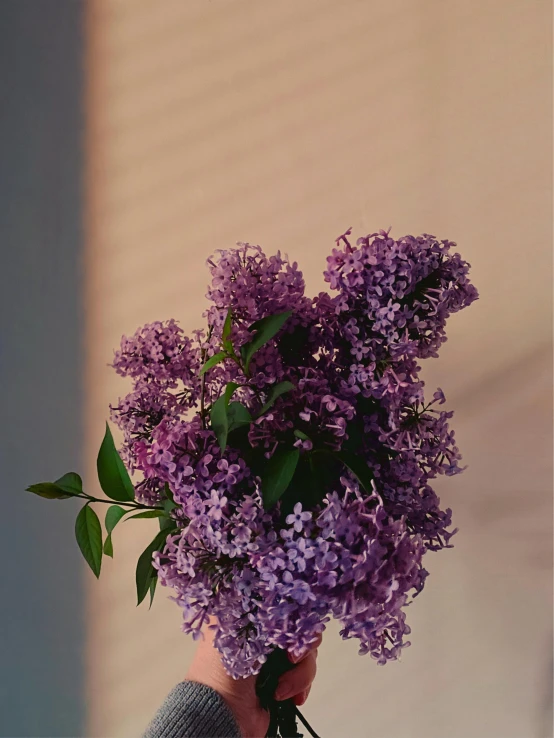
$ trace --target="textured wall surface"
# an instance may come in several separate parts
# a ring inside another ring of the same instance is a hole
[[[82,27],[84,3],[73,0],[1,0],[0,7],[0,486],[1,490],[0,541],[2,580],[0,591],[0,736],[75,736],[84,734],[84,676],[82,656],[85,637],[84,628],[82,562],[72,536],[76,508],[69,499],[62,505],[39,499],[24,491],[29,484],[61,476],[62,470],[80,468],[83,411],[82,361],[83,315],[81,308],[83,235],[81,222],[83,45]]]
[[[457,241],[472,269],[482,300],[451,320],[442,356],[425,367],[431,390],[440,384],[456,412],[455,427],[469,470],[440,486],[461,530],[454,550],[430,557],[428,587],[409,612],[414,641],[401,662],[379,668],[331,629],[321,650],[320,673],[305,713],[326,738],[350,735],[377,738],[529,738],[548,735],[552,584],[551,305],[551,9],[547,0],[387,0],[283,0],[271,3],[258,0],[101,0],[89,3],[87,64],[88,86],[86,455],[91,484],[108,405],[130,387],[106,365],[121,336],[147,321],[176,317],[188,332],[199,325],[205,304],[205,258],[214,250],[247,239],[270,251],[282,249],[304,267],[309,293],[322,289],[324,260],[336,236],[352,225],[358,234],[392,226],[394,235],[425,231]],[[146,520],[115,535],[115,562],[107,562],[101,583],[89,576],[88,677],[89,733],[94,736],[137,736],[168,689],[184,675],[193,646],[179,631],[180,612],[159,590],[152,612],[134,606],[134,563],[156,526]]]

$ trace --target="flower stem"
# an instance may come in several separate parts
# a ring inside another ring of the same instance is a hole
[[[292,699],[276,702],[274,695],[280,676],[295,666],[288,659],[287,652],[277,647],[270,655],[260,671],[256,684],[256,690],[261,706],[269,712],[270,722],[266,738],[301,738],[296,720],[298,716],[312,737],[318,738],[311,727],[299,712]]]
[[[110,504],[117,504],[123,506],[130,507],[134,509],[158,510],[163,510],[164,508],[156,506],[150,506],[140,503],[126,502],[108,499],[97,498],[84,493],[79,495],[74,495],[74,497],[81,499],[86,499],[89,503],[94,502]]]
[[[206,374],[204,373],[201,378],[200,410],[201,421],[203,429],[206,429],[205,410],[205,386]],[[206,360],[207,346],[201,350],[201,366],[203,366]],[[209,341],[212,335],[213,331],[213,326],[210,326],[208,330],[207,339],[205,340]]]

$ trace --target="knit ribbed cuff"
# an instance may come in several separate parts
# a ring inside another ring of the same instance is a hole
[[[241,738],[241,732],[229,708],[219,694],[209,687],[195,682],[186,681],[177,685],[169,694],[145,732],[143,738]]]

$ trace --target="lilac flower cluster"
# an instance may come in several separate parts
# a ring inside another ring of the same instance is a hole
[[[112,418],[124,432],[123,458],[133,472],[141,473],[136,496],[150,506],[171,497],[177,528],[153,561],[161,583],[172,588],[183,613],[183,629],[197,638],[208,619],[215,618],[215,640],[229,674],[237,678],[257,673],[275,646],[301,653],[324,630],[330,617],[341,620],[343,637],[359,639],[361,653],[369,653],[381,664],[398,656],[410,631],[405,619],[405,606],[422,590],[427,574],[422,562],[425,552],[451,546],[451,510],[443,510],[430,482],[439,474],[459,474],[461,458],[449,423],[452,413],[439,408],[446,401],[440,389],[426,402],[417,360],[436,355],[445,337],[446,318],[478,298],[467,277],[469,265],[451,250],[455,244],[426,235],[394,240],[384,231],[350,242],[348,230],[328,258],[325,276],[335,294],[322,293],[312,300],[305,296],[302,272],[279,253],[267,258],[259,247],[241,243],[208,261],[213,279],[208,293],[207,329],[187,338],[173,320],[147,325],[129,339],[124,337],[112,364],[119,374],[133,378],[133,390],[110,409]],[[248,420],[231,428],[223,445],[210,412],[228,387]],[[282,453],[295,464],[289,485],[268,505],[263,481]],[[249,364],[245,363],[244,350],[256,335],[256,320],[286,313],[282,328],[256,349]],[[201,373],[208,359],[214,364]]]

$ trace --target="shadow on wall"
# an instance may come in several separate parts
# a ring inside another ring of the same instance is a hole
[[[82,392],[81,228],[82,22],[84,3],[77,0],[2,0],[0,7],[0,147],[2,167],[0,182],[1,315],[0,342],[0,377],[2,417],[0,445],[0,461],[2,492],[1,545],[3,566],[0,617],[0,736],[78,736],[83,731],[83,593],[81,562],[71,535],[75,513],[74,504],[52,505],[22,491],[32,482],[58,477],[65,468],[78,469],[81,456]]]

